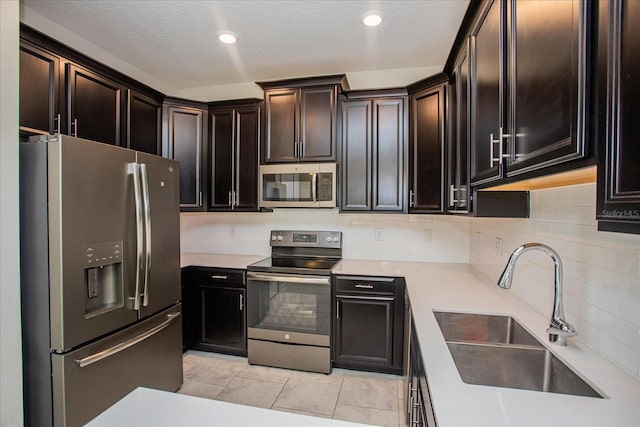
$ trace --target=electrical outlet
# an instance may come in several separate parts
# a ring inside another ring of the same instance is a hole
[[[495,241],[495,255],[498,257],[502,257],[502,250],[503,242],[501,238],[497,238],[496,236]]]
[[[424,242],[432,242],[432,229],[424,229],[423,232],[423,238]]]
[[[374,235],[375,241],[382,241],[384,240],[384,236],[383,229],[375,229],[374,232],[375,233]]]
[[[236,237],[236,229],[235,225],[230,225],[229,228],[229,237],[233,237],[232,238]]]

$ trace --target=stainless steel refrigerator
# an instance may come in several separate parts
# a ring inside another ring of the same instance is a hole
[[[34,426],[82,426],[138,386],[174,391],[182,385],[182,354],[180,264],[179,255],[179,164],[169,159],[64,135],[55,135],[20,144],[21,271],[25,422]]]

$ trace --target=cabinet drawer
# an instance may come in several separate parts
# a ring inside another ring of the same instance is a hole
[[[335,289],[336,294],[355,294],[394,295],[395,291],[395,285],[396,279],[383,277],[379,278],[356,276],[336,276]]]
[[[206,268],[200,267],[195,273],[195,277],[198,285],[203,286],[244,287],[245,283],[245,270],[212,268]]]

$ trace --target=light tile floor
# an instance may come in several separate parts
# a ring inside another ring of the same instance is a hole
[[[291,370],[249,365],[246,358],[190,350],[184,354],[184,383],[179,393],[212,399],[259,407],[355,422],[394,427],[404,425],[403,381],[400,376],[336,369],[329,375]]]

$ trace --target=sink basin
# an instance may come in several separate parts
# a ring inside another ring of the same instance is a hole
[[[446,341],[476,342],[527,345],[539,347],[544,347],[541,343],[521,326],[516,320],[509,316],[500,315],[474,314],[447,312],[434,312],[437,321]]]
[[[466,383],[472,384],[566,394],[599,398],[604,397],[570,368],[554,355],[532,335],[525,330],[517,321],[509,316],[444,312],[433,312],[436,318],[462,380]]]
[[[465,383],[539,391],[603,398],[599,393],[548,350],[541,348],[448,342],[448,346],[461,377]]]

